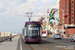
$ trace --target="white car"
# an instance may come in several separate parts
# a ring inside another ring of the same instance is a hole
[[[47,35],[46,33],[42,33],[42,37],[45,37],[46,39]]]
[[[71,42],[75,42],[75,36],[74,34],[71,38]]]
[[[57,39],[61,39],[61,35],[59,34],[54,34],[54,37],[52,38]]]

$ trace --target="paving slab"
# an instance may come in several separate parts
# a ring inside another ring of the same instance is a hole
[[[13,38],[12,41],[6,40],[8,41],[0,42],[0,50],[17,50],[17,47],[19,36],[17,36]]]

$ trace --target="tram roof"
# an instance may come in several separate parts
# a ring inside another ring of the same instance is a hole
[[[42,24],[40,22],[36,21],[32,21],[28,22],[25,22],[25,24]]]

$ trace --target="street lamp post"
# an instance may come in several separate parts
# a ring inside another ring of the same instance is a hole
[[[47,20],[46,25],[47,23],[46,27],[47,31],[46,29],[47,37],[48,40],[48,0],[47,1]]]
[[[39,9],[38,11],[38,15],[39,15]],[[39,17],[38,16],[38,21],[39,21]]]

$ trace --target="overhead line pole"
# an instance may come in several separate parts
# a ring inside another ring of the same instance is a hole
[[[46,30],[47,29],[46,31],[47,35],[47,40],[48,38],[48,9],[49,11],[48,6],[48,0],[47,1],[47,20],[46,25],[47,23],[46,28],[47,26]]]

